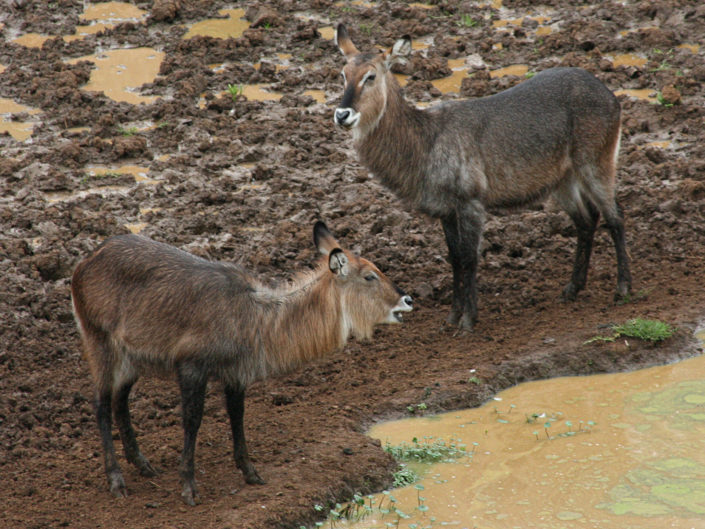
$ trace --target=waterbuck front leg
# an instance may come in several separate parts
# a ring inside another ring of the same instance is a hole
[[[208,376],[195,366],[191,365],[180,365],[178,371],[178,379],[181,391],[182,403],[182,418],[184,433],[184,442],[179,469],[183,483],[182,500],[189,505],[194,506],[199,499],[194,477],[194,458],[197,434],[201,424]]]
[[[484,207],[477,201],[472,201],[467,204],[457,208],[454,215],[444,218],[442,222],[449,250],[449,257],[453,270],[453,285],[454,289],[452,311],[448,318],[449,323],[456,324],[462,330],[471,331],[477,320],[477,275],[479,242],[484,221]]]
[[[234,458],[237,466],[242,472],[248,484],[265,484],[265,482],[259,475],[255,469],[249,457],[246,445],[244,429],[244,406],[245,392],[243,388],[235,387],[225,384],[226,407],[230,420],[233,440],[234,452]]]
[[[129,394],[134,382],[130,382],[123,385],[116,393],[114,399],[114,412],[115,418],[120,434],[125,454],[127,460],[138,468],[141,475],[148,477],[155,476],[157,472],[144,455],[140,452],[133,427],[131,421],[128,404]]]

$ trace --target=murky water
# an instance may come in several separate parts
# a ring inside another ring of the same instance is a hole
[[[395,506],[406,518],[392,511],[384,515],[377,510],[357,524],[347,525],[337,521],[336,526],[364,528],[381,527],[419,527],[538,528],[597,527],[605,529],[705,528],[705,355],[678,363],[622,374],[562,378],[522,384],[503,392],[480,408],[430,417],[409,419],[377,425],[368,434],[396,446],[417,437],[465,443],[469,456],[428,467],[419,487],[410,486],[392,491]],[[377,505],[382,495],[370,500]]]
[[[241,37],[245,30],[249,27],[250,23],[244,19],[245,13],[244,9],[236,8],[238,9],[225,9],[217,11],[219,14],[228,17],[221,19],[210,19],[198,22],[191,26],[183,38],[188,39],[197,36],[206,36],[224,39]]]
[[[18,103],[10,99],[4,98],[0,98],[0,133],[9,133],[16,141],[25,141],[32,135],[33,129],[36,124],[36,121],[13,121],[10,117],[14,114],[20,114],[25,113],[31,115],[42,113],[39,109],[26,106]]]
[[[74,35],[68,35],[63,37],[64,41],[69,42],[84,38],[89,35],[98,33],[107,29],[110,29],[121,23],[129,21],[136,22],[143,20],[147,17],[148,12],[141,9],[132,4],[121,2],[106,2],[102,3],[89,4],[80,18],[81,24],[77,26]]]
[[[31,48],[41,48],[44,43],[52,37],[47,35],[43,35],[36,33],[28,33],[15,38],[11,41],[12,43]]]
[[[636,54],[629,53],[613,56],[607,56],[612,62],[614,67],[616,68],[620,66],[633,66],[638,68],[644,66],[648,62],[646,58]]]
[[[624,89],[615,91],[615,95],[626,95],[633,98],[642,100],[654,103],[658,102],[657,98],[657,94],[656,90],[647,88],[648,89]]]
[[[516,64],[494,70],[489,73],[492,78],[502,77],[510,75],[523,77],[527,74],[528,70],[528,65],[522,64]]]
[[[92,55],[70,60],[68,64],[74,64],[80,61],[91,61],[97,66],[92,72],[88,83],[82,87],[86,91],[101,91],[108,97],[116,101],[136,104],[153,102],[158,97],[138,94],[138,90],[141,85],[154,81],[166,53],[147,47],[125,49],[115,49],[102,52]]]

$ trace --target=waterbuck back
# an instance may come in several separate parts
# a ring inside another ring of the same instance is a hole
[[[592,246],[599,215],[603,215],[613,239],[617,258],[617,295],[621,297],[630,293],[631,284],[622,213],[615,199],[616,164],[620,140],[620,105],[612,92],[590,73],[580,68],[558,68],[547,70],[504,92],[480,99],[444,102],[427,109],[418,109],[404,100],[401,88],[389,69],[394,63],[405,61],[411,52],[411,40],[405,35],[389,51],[362,52],[355,48],[344,25],[337,27],[336,42],[348,61],[343,69],[344,91],[339,107],[335,111],[335,123],[352,131],[360,162],[413,207],[442,221],[453,272],[453,306],[448,321],[465,329],[471,330],[477,319],[477,293],[476,278],[479,242],[486,208],[523,206],[552,196],[576,224],[578,243],[572,276],[562,295],[571,301],[585,285]]]

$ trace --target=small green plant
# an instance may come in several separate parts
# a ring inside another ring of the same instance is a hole
[[[121,174],[115,171],[107,171],[105,172],[97,173],[93,174],[86,172],[81,180],[81,184],[87,184],[91,179],[98,180],[103,180],[113,178],[118,178],[122,176]]]
[[[139,130],[135,127],[128,127],[118,126],[118,131],[121,135],[126,136],[131,136],[135,135],[138,131]]]
[[[468,379],[468,382],[476,385],[480,385],[481,384],[481,380],[476,376],[473,376]]]
[[[670,108],[674,106],[674,104],[666,99],[663,95],[661,91],[658,91],[656,95],[656,99],[658,103],[666,108]]]
[[[623,337],[637,338],[646,341],[659,342],[669,338],[674,334],[676,329],[669,324],[658,320],[652,320],[639,318],[635,318],[626,322],[625,324],[612,326],[613,334],[610,336],[597,336],[592,338],[583,343],[587,344],[600,341],[605,342],[613,342],[617,339]]]
[[[400,469],[393,473],[393,482],[392,486],[395,488],[405,487],[406,486],[415,483],[419,478],[418,474],[412,469],[402,464]]]
[[[645,299],[647,299],[651,289],[642,289],[634,293],[629,293],[621,297],[616,301],[618,305],[622,305],[627,304]]]
[[[387,443],[383,449],[398,461],[412,461],[428,463],[443,461],[450,461],[468,455],[466,449],[465,445],[452,442],[448,443],[441,439],[431,441],[432,438],[424,438],[423,443],[414,437],[411,444],[404,442],[396,446]]]
[[[227,86],[227,90],[228,92],[231,96],[233,101],[236,101],[239,96],[243,95],[244,89],[242,84],[234,85],[236,84],[228,84]]]
[[[407,407],[407,411],[412,414],[416,413],[418,411],[423,411],[427,409],[427,405],[423,402],[421,402],[421,403],[409,405]]]
[[[372,26],[367,24],[360,24],[359,27],[360,31],[368,35],[368,36],[371,35],[372,31]]]
[[[478,23],[478,21],[474,19],[468,14],[462,14],[460,19],[457,24],[459,25],[457,26],[471,27],[475,27]]]
[[[530,79],[536,75],[536,72],[531,71],[527,71],[529,72],[526,72],[525,77],[528,79]]]

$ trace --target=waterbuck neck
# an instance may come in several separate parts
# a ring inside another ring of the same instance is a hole
[[[335,287],[331,284],[334,279],[327,271],[318,274],[309,281],[295,286],[290,290],[265,300],[262,304],[262,317],[257,333],[256,344],[261,350],[268,375],[290,371],[305,363],[340,349],[346,344],[348,332],[344,325],[340,296]]]
[[[389,188],[404,199],[417,204],[423,188],[424,169],[437,128],[428,114],[422,110],[416,108],[404,99],[401,88],[392,74],[387,72],[387,89],[385,109],[376,126],[364,136],[358,138],[355,145],[361,162]]]

